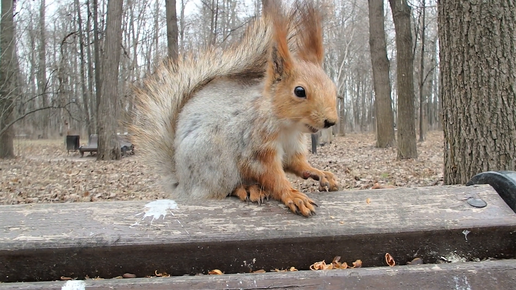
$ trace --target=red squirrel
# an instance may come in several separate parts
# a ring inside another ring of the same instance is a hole
[[[226,49],[211,48],[197,55],[190,54],[165,65],[145,82],[145,86],[137,91],[137,108],[133,128],[139,147],[145,149],[149,159],[162,174],[167,184],[166,189],[177,199],[188,199],[203,202],[210,198],[224,198],[231,194],[243,200],[261,203],[265,199],[271,198],[282,202],[293,212],[307,217],[315,213],[315,202],[303,193],[293,188],[286,176],[286,171],[303,178],[312,178],[319,181],[322,190],[338,191],[338,183],[332,173],[314,168],[307,162],[306,133],[315,133],[322,129],[332,127],[338,120],[336,101],[336,86],[323,70],[322,63],[324,59],[321,16],[313,1],[296,1],[290,9],[285,9],[276,1],[267,1],[262,17],[255,19],[249,26],[241,40]]]

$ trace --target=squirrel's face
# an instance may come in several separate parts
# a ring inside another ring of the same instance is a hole
[[[283,79],[277,83],[273,101],[276,115],[282,119],[286,119],[294,123],[299,130],[306,133],[315,133],[319,130],[333,126],[338,120],[338,114],[336,104],[336,86],[318,64],[314,64],[310,62],[298,61],[294,66],[288,75],[284,75]]]

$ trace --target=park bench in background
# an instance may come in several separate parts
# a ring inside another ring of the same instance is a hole
[[[0,283],[0,289],[12,287],[19,289],[61,289],[66,281],[52,281],[67,277],[82,279],[89,277],[113,278],[128,272],[142,278],[130,279],[85,280],[86,289],[264,289],[268,288],[347,289],[513,289],[516,275],[516,214],[489,184],[467,186],[444,186],[353,191],[311,194],[312,198],[320,205],[315,216],[308,218],[292,214],[280,203],[271,200],[260,206],[242,202],[235,198],[208,201],[204,203],[175,203],[171,201],[140,201],[17,205],[0,207],[2,226],[0,233],[0,281],[21,283]],[[349,264],[358,259],[363,260],[363,268],[341,270],[309,271],[309,264],[324,260],[329,264],[336,255]],[[249,273],[256,270],[288,269],[295,266],[300,272],[268,273]],[[205,273],[217,268],[226,274],[218,276],[182,276]],[[394,257],[397,266],[388,267],[385,260],[386,252]],[[425,262],[421,265],[406,265],[417,256]],[[143,278],[161,273],[171,274],[168,278]]]
[[[88,144],[83,146],[81,146],[79,147],[79,151],[81,155],[81,157],[83,157],[85,152],[89,152],[91,154],[90,155],[97,152],[98,150],[98,136],[97,134],[93,134],[89,136]]]
[[[98,135],[96,134],[92,134],[89,138],[88,145],[83,146],[79,147],[79,151],[81,155],[81,157],[83,157],[85,152],[90,152],[90,154],[97,153],[98,151]],[[121,152],[122,156],[126,156],[128,154],[134,154],[134,146],[129,140],[127,135],[118,135],[119,143],[121,148]]]

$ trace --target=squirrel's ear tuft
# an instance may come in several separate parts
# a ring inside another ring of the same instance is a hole
[[[288,43],[287,39],[288,35],[289,19],[284,14],[283,9],[278,1],[264,1],[264,14],[272,21],[274,33],[273,43],[270,52],[269,68],[275,80],[280,80],[286,75],[290,74],[293,66],[293,61],[288,47]]]
[[[322,64],[324,59],[323,37],[322,20],[322,16],[318,9],[314,5],[313,1],[295,1],[295,7],[298,24],[296,25],[297,29],[296,33],[298,40],[298,57],[306,61],[318,64]]]

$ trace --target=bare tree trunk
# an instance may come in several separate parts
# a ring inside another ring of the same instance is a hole
[[[417,158],[417,147],[416,141],[415,118],[414,93],[413,64],[413,49],[411,23],[411,9],[406,0],[389,0],[394,20],[397,56],[397,90],[398,94],[397,143],[397,159],[404,159]]]
[[[166,11],[167,33],[167,39],[168,57],[173,60],[177,59],[178,55],[178,26],[177,21],[176,4],[176,0],[166,0]]]
[[[0,34],[0,120],[0,158],[14,158],[14,148],[13,144],[14,130],[10,124],[13,118],[12,114],[14,103],[14,94],[16,83],[16,77],[14,65],[15,63],[15,48],[14,25],[13,18],[14,0],[1,0],[1,7]]]
[[[431,89],[432,101],[431,114],[430,114],[432,121],[432,129],[442,129],[441,109],[441,100],[439,92],[440,88],[439,82],[440,82],[439,70],[435,69],[432,72],[432,85]],[[437,68],[438,62],[439,45],[436,37],[435,41],[433,41],[433,48],[432,52],[433,56],[432,59],[434,68]]]
[[[424,85],[425,81],[424,72],[425,67],[424,65],[425,43],[425,24],[426,26],[425,19],[425,14],[426,7],[425,0],[422,0],[421,5],[422,12],[421,13],[421,43],[420,60],[419,83],[419,142],[423,142],[425,134],[424,129]]]
[[[90,115],[89,102],[86,85],[85,70],[86,62],[85,64],[84,48],[84,44],[82,22],[81,11],[80,7],[79,0],[74,0],[77,11],[77,15],[79,43],[80,73],[81,93],[83,101],[84,113],[88,135],[92,134],[92,130],[90,120]]]
[[[179,35],[181,46],[181,52],[183,52],[185,48],[184,40],[185,30],[185,11],[186,5],[188,2],[188,0],[181,0],[181,4],[180,19],[180,31]]]
[[[36,57],[37,48],[36,39],[35,34],[36,34],[33,22],[33,18],[29,20],[30,25],[29,38],[30,59],[30,63],[29,78],[30,87],[29,96],[37,96],[38,92],[36,84],[37,82],[36,76],[37,68],[37,55]],[[28,135],[33,135],[34,128],[36,128],[35,119],[31,116],[31,118],[26,122],[30,124],[30,129],[31,133]],[[33,111],[35,108],[35,101],[29,101],[25,110],[26,111]]]
[[[369,39],[375,96],[375,102],[374,106],[376,111],[376,146],[380,148],[385,148],[393,146],[395,142],[394,127],[394,120],[392,107],[391,90],[391,85],[389,76],[390,64],[387,56],[386,39],[384,25],[384,13],[383,0],[369,0],[369,26],[370,32]]]
[[[40,19],[39,17],[40,32],[39,39],[40,37],[39,54],[39,64],[37,77],[38,81],[38,86],[39,92],[42,98],[42,107],[45,108],[49,107],[49,104],[47,92],[46,64],[46,38],[45,17],[46,5],[45,0],[40,0]],[[42,139],[48,139],[49,123],[49,110],[43,110],[41,115],[42,121],[41,119]]]
[[[359,102],[361,95],[361,90],[360,92],[361,87],[361,83],[357,72],[357,76],[355,76],[355,86],[356,84],[355,99],[353,105],[353,113],[354,117],[353,124],[353,128],[357,128],[355,127],[358,126],[359,122]]]
[[[97,128],[96,115],[97,108],[96,105],[96,100],[93,96],[93,92],[94,76],[96,73],[93,69],[93,65],[91,47],[90,42],[91,44],[91,35],[90,31],[91,27],[91,17],[90,4],[89,0],[86,2],[87,8],[87,12],[88,18],[87,16],[86,33],[86,43],[89,43],[86,47],[87,51],[88,75],[88,94],[90,117],[90,125],[88,130],[88,134],[90,135],[95,133]]]
[[[99,106],[98,137],[98,151],[97,160],[116,160],[120,159],[120,148],[117,136],[117,130],[119,110],[118,95],[118,85],[119,67],[121,51],[122,31],[121,25],[122,23],[122,8],[123,0],[109,0],[108,5],[105,38],[105,48],[103,56],[103,68],[102,72],[103,76],[102,92]]]
[[[160,0],[156,0],[155,4],[154,23],[154,38],[153,40],[155,49],[154,50],[154,57],[153,66],[155,70],[160,61],[159,50],[159,18],[160,12],[159,14],[160,9],[160,5],[159,4]],[[168,37],[168,31],[167,32],[167,39]],[[168,0],[165,1],[168,3]],[[168,26],[167,29],[168,30]]]
[[[94,37],[94,42],[93,40],[94,48],[95,74],[95,87],[96,95],[95,99],[96,106],[95,110],[97,113],[96,119],[97,125],[97,129],[99,125],[99,114],[98,116],[99,109],[99,105],[101,96],[102,80],[101,81],[102,65],[100,60],[101,54],[100,47],[101,47],[100,43],[101,41],[99,37],[98,13],[98,0],[93,0],[93,15]]]
[[[368,95],[366,88],[366,81],[365,79],[361,82],[362,90],[362,94],[360,102],[361,104],[360,123],[360,131],[362,132],[366,132],[367,129],[366,128],[367,124],[366,123],[367,116],[366,99]]]
[[[219,0],[211,0],[211,4],[210,5],[206,7],[210,14],[209,37],[208,43],[211,45],[215,45],[217,42],[218,31],[218,27],[219,7]],[[203,5],[207,5],[206,3]]]
[[[458,184],[467,182],[474,175],[484,171],[496,170],[515,170],[516,148],[516,16],[516,5],[514,1],[503,0],[483,1],[467,1],[439,0],[438,5],[438,18],[440,46],[440,61],[441,83],[440,93],[443,104],[444,145],[444,184]]]

